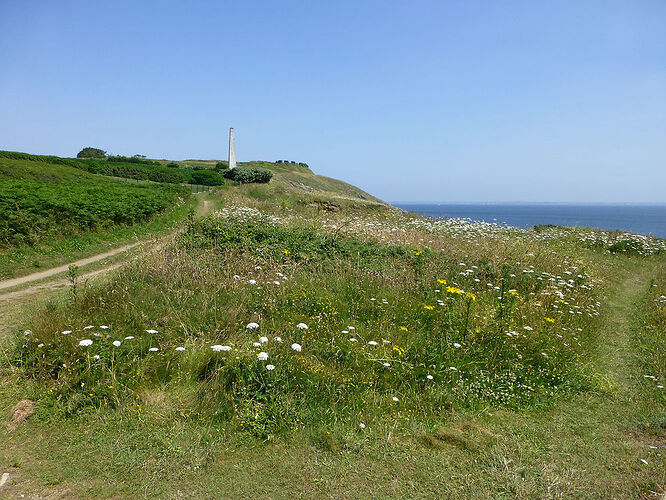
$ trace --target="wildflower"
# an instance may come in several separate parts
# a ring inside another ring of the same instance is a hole
[[[155,347],[152,347],[150,348],[149,349],[150,352],[155,352],[159,351],[159,348]]]
[[[134,339],[134,336],[128,336],[123,340],[130,340]]]
[[[524,328],[523,326],[524,330],[529,331],[533,331],[533,328],[529,326],[524,326]]]
[[[256,285],[257,281],[253,279],[251,279],[247,282],[251,285]]]
[[[352,336],[349,340],[351,342],[355,342],[353,343],[357,342],[357,339],[353,337]]]
[[[508,290],[508,292],[510,295],[516,296],[519,296],[519,294],[515,289]]]
[[[383,342],[383,344],[389,344],[392,342],[389,340],[384,339]]]
[[[41,348],[45,346],[43,345],[45,344],[41,343],[36,347]]]
[[[270,371],[275,369],[275,366],[271,364],[267,364],[269,365],[266,365],[266,369]]]
[[[448,286],[447,285],[446,290],[447,292],[456,295],[462,295],[463,293],[461,289],[456,287]]]
[[[355,327],[351,326],[349,326],[347,327],[349,331],[354,331],[355,329]]]
[[[272,282],[274,283],[272,284],[279,285],[280,285],[280,281],[276,280]]]
[[[453,346],[456,348],[460,348],[462,347],[461,344],[457,343],[453,343]]]
[[[274,340],[279,343],[281,343],[284,341],[280,338],[282,337],[277,336],[279,337],[274,337]]]
[[[255,329],[259,327],[259,324],[258,324],[254,322],[251,322],[247,324],[246,329]]]
[[[62,331],[61,334],[66,335],[68,335],[72,333],[72,330],[64,330],[66,331]]]
[[[429,374],[425,377],[429,380],[433,380],[434,377],[430,374]]]
[[[361,429],[365,429],[366,426],[365,425],[362,421],[359,425],[359,426]]]
[[[451,366],[450,365],[449,370],[453,371],[457,371],[459,370],[455,367]]]
[[[402,326],[401,325],[400,330],[407,332],[408,330],[406,327]]]
[[[291,346],[292,350],[296,351],[297,352],[301,352],[302,348],[302,346],[301,345],[297,343],[293,343]]]
[[[282,252],[285,256],[289,256],[291,254],[290,250],[286,249]]]
[[[100,359],[100,356],[99,355],[95,355],[94,354],[93,359],[98,360]]]
[[[31,330],[27,330],[24,332],[24,336],[27,336],[32,334],[32,331]]]
[[[102,325],[98,327],[101,329],[109,329],[110,327],[106,325]]]
[[[211,349],[216,352],[225,351],[230,351],[231,349],[231,347],[230,346],[222,345],[215,345],[211,346]]]
[[[264,352],[260,352],[257,356],[258,356],[258,359],[264,361],[268,359],[268,353]]]
[[[120,347],[121,345],[121,341],[117,340],[116,340],[112,342],[112,345],[116,347]]]
[[[295,326],[299,329],[307,330],[308,329],[308,325],[304,323],[300,323]]]
[[[85,347],[89,346],[93,344],[93,341],[89,339],[84,339],[79,342],[79,346],[84,347]]]
[[[84,326],[83,330],[88,330],[94,328],[94,325],[89,325],[85,327]]]
[[[175,351],[179,351],[180,352],[185,351],[185,347],[181,346],[179,346],[175,348]]]
[[[232,278],[235,280],[239,280],[242,278],[238,275],[234,275]]]
[[[424,309],[429,310],[434,310],[434,306],[430,305],[424,305]]]
[[[553,323],[555,322],[554,318],[546,317],[545,316],[545,321],[549,323]]]
[[[384,361],[383,366],[388,367],[392,366],[389,364],[391,363],[386,362],[385,363]]]
[[[266,343],[270,340],[267,337],[263,336],[259,338],[259,342],[263,344],[264,343]]]
[[[144,330],[146,331],[146,332],[150,334],[154,334],[158,333],[158,331],[153,329]]]
[[[261,343],[259,342],[253,342],[253,347],[260,347],[261,345]]]
[[[437,279],[437,282],[440,284],[446,285],[447,283],[447,281],[443,279]]]
[[[261,266],[257,266],[256,265],[255,270],[262,270],[262,267]]]
[[[472,301],[475,301],[477,297],[476,296],[474,293],[468,292],[464,296]]]
[[[394,402],[398,402],[399,400],[400,399],[395,396],[393,396],[392,399]]]
[[[375,341],[370,341],[369,340],[368,345],[374,346],[376,346],[379,344]]]

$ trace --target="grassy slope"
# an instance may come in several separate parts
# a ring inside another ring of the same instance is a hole
[[[0,279],[22,276],[27,274],[106,251],[136,240],[168,232],[180,221],[184,220],[188,212],[194,205],[194,200],[188,199],[184,203],[173,194],[165,195],[173,206],[158,214],[154,214],[147,219],[131,224],[120,224],[99,226],[94,228],[77,228],[66,219],[46,225],[51,233],[37,237],[35,244],[25,244],[0,248]],[[90,193],[80,193],[81,209],[86,211],[89,205],[102,202],[116,190],[129,192],[131,196],[141,197],[144,190],[153,194],[165,188],[157,186],[137,186],[84,172],[68,166],[43,162],[33,162],[24,160],[0,159],[0,181],[15,182],[22,184],[29,183],[37,188],[53,189],[58,190],[60,185],[67,185],[76,190],[79,186],[90,186]]]
[[[436,498],[648,498],[665,491],[666,425],[663,420],[666,403],[662,394],[642,376],[647,368],[663,379],[663,367],[645,360],[645,352],[663,355],[665,345],[659,343],[659,311],[649,284],[655,279],[662,294],[666,288],[666,261],[664,257],[636,258],[583,250],[579,254],[596,273],[602,273],[606,281],[600,326],[582,364],[594,381],[592,390],[556,396],[547,406],[514,411],[484,404],[468,410],[454,405],[426,425],[420,418],[404,418],[399,426],[372,426],[363,431],[343,425],[307,426],[265,444],[239,433],[232,424],[219,424],[191,413],[187,395],[167,390],[150,390],[138,395],[136,404],[124,404],[120,409],[94,408],[67,420],[50,414],[47,407],[16,431],[1,434],[0,465],[24,483],[13,486],[15,493],[56,492],[68,496],[133,496],[162,497],[180,494],[192,497],[350,498],[393,497]],[[356,204],[344,199],[348,191],[331,196],[332,185],[325,189],[306,173],[297,175],[316,190],[294,186],[294,174],[287,172],[270,185],[223,189],[217,206],[222,209],[237,204],[281,212],[295,210],[309,218],[326,217],[341,223],[359,217],[373,221],[385,211],[384,205]],[[20,398],[43,391],[41,384],[18,379],[7,371],[0,395],[0,407],[4,412]],[[472,245],[444,238],[439,243],[462,257],[465,253],[499,251],[491,242],[479,241]],[[418,247],[420,237],[434,238],[425,232],[403,235],[400,243]],[[521,247],[500,250],[514,254],[527,251]],[[567,244],[556,248],[564,253]],[[327,200],[336,207],[322,205]]]

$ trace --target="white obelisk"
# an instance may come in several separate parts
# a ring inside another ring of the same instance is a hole
[[[235,149],[234,130],[232,126],[229,133],[229,159],[228,157],[229,169],[236,168],[236,156]]]

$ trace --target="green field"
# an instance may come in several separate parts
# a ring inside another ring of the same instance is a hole
[[[432,220],[405,213],[343,182],[314,175],[307,167],[256,163],[275,174],[270,184],[219,187],[212,194],[213,214],[190,222],[171,244],[127,265],[107,279],[79,289],[75,301],[69,291],[30,306],[4,341],[0,409],[6,413],[21,398],[36,401],[36,414],[15,429],[0,431],[0,465],[20,479],[13,492],[71,497],[320,498],[659,498],[666,490],[666,241],[635,235],[553,227],[527,231],[454,219]]]

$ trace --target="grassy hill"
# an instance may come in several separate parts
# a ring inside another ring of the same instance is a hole
[[[4,346],[0,408],[8,411],[20,398],[36,401],[36,414],[14,430],[1,431],[0,464],[26,480],[16,493],[60,493],[66,496],[272,498],[542,498],[643,498],[666,489],[666,341],[663,336],[666,301],[666,241],[637,235],[555,227],[526,230],[454,219],[433,220],[407,214],[347,184],[316,175],[300,166],[251,162],[275,172],[270,184],[220,186],[207,196],[214,213],[189,222],[173,243],[129,264],[107,280],[30,308]]]

